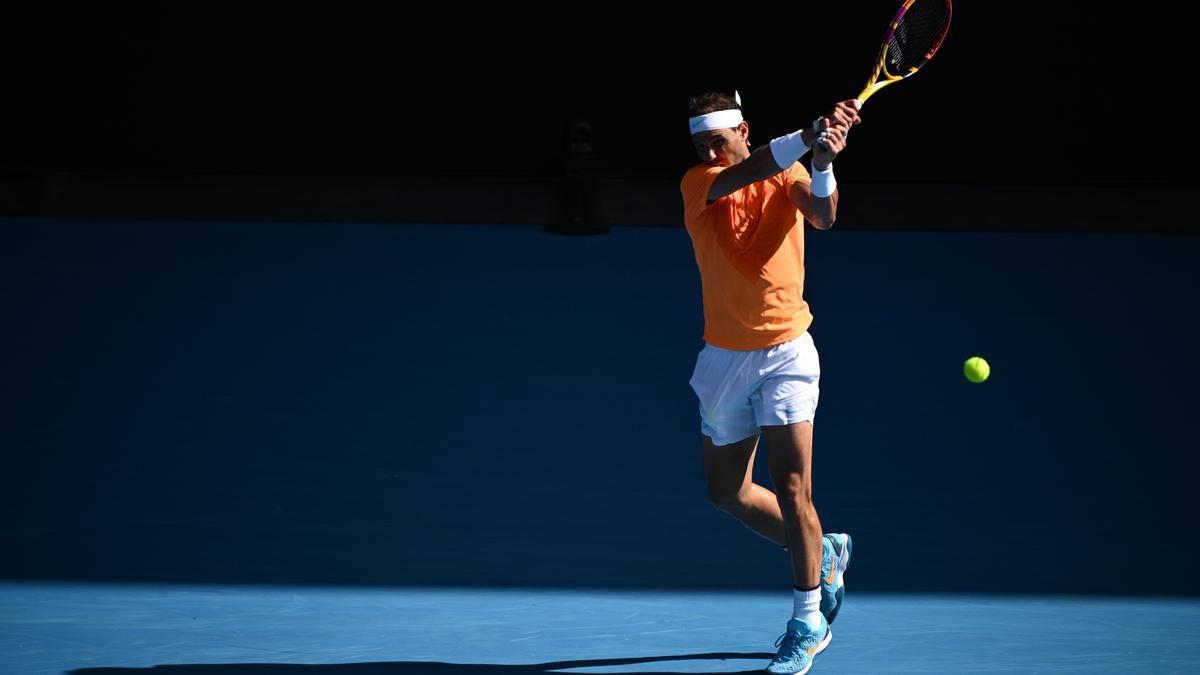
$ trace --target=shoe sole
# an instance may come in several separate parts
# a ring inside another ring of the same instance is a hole
[[[837,570],[835,598],[835,604],[826,620],[831,624],[839,613],[845,593],[844,578],[845,572],[848,568],[852,550],[852,538],[849,534],[845,534],[845,543],[835,563]]]

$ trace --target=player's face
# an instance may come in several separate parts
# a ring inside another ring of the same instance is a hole
[[[698,133],[692,136],[694,146],[702,162],[715,166],[727,167],[739,163],[747,158],[749,154],[747,142],[748,132],[748,125],[744,122],[737,127],[725,129],[717,129]]]

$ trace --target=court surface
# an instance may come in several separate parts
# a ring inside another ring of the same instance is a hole
[[[92,675],[147,672],[203,674],[282,673],[433,675],[531,675],[539,673],[754,673],[766,665],[791,606],[787,594],[450,589],[7,583],[0,585],[0,673]],[[1200,601],[1049,597],[923,596],[852,594],[834,626],[833,644],[817,660],[812,673],[1200,673]]]

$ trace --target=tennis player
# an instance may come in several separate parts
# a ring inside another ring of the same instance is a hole
[[[833,636],[829,626],[840,609],[844,591],[843,574],[850,559],[851,539],[847,534],[824,534],[813,501],[811,467],[814,417],[818,401],[819,359],[809,328],[813,317],[804,298],[804,220],[823,231],[833,226],[839,200],[832,162],[845,147],[850,128],[860,122],[858,101],[844,101],[806,127],[774,139],[752,151],[749,124],[743,117],[740,97],[710,91],[689,101],[689,127],[700,162],[686,173],[681,182],[685,221],[700,272],[705,322],[704,341],[690,383],[699,400],[703,461],[711,503],[755,532],[788,550],[794,576],[793,611],[768,673],[805,673]],[[760,439],[765,439],[773,491],[752,481],[753,464]]]

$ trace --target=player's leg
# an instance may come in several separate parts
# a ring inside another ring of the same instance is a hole
[[[700,353],[690,383],[699,401],[703,465],[707,482],[709,499],[715,507],[733,516],[752,531],[782,546],[784,542],[781,516],[776,498],[767,488],[753,483],[752,477],[754,460],[759,437],[759,429],[749,397],[758,371],[753,362],[755,353],[716,348],[708,345]]]
[[[822,557],[822,527],[816,510],[812,502],[812,478],[811,473],[813,426],[809,421],[792,424],[762,427],[768,449],[768,466],[782,518],[784,535],[791,558],[795,585],[801,588],[814,588],[819,585]]]
[[[762,430],[768,449],[768,467],[781,510],[785,535],[794,573],[793,614],[779,643],[779,652],[767,668],[768,672],[779,673],[807,672],[813,658],[827,647],[832,636],[827,620],[820,611],[821,597],[820,577],[822,562],[823,542],[821,524],[812,500],[812,423],[805,421],[778,426],[765,426]]]
[[[781,509],[787,547],[792,560],[795,586],[810,589],[819,585],[822,551],[822,527],[812,502],[812,458],[813,424],[819,398],[820,364],[814,341],[808,332],[799,337],[764,352],[759,370],[770,374],[751,392],[750,401],[757,425],[767,445],[769,475]]]
[[[781,546],[785,545],[783,522],[778,501],[774,493],[764,487],[753,482],[753,465],[759,438],[757,434],[749,438],[728,445],[716,446],[710,437],[702,435],[703,464],[708,486],[708,498],[714,507],[734,517],[752,531]]]
[[[805,334],[766,353],[766,361],[760,365],[761,370],[770,374],[751,395],[751,403],[760,432],[766,435],[769,464],[774,467],[771,476],[784,508],[782,513],[787,521],[790,512],[793,535],[803,549],[799,551],[790,543],[796,586],[810,589],[814,570],[818,565],[821,588],[820,611],[831,624],[838,613],[844,593],[844,573],[849,563],[851,544],[850,535],[838,533],[819,534],[822,528],[811,501],[811,464],[813,425],[819,399],[820,365],[818,351],[810,333]]]
[[[812,500],[812,472],[813,422],[819,396],[820,364],[812,337],[808,333],[767,353],[768,361],[762,370],[771,373],[750,397],[768,453],[768,469],[779,504],[794,578],[793,611],[775,657],[767,668],[769,672],[782,673],[807,672],[815,655],[825,649],[832,637],[827,619],[821,611],[822,599],[821,572],[825,558],[832,560],[830,545],[822,538],[822,527]]]

